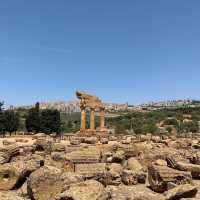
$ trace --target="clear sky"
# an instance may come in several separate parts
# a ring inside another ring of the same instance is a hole
[[[141,103],[148,101],[157,100],[191,98],[200,99],[200,0],[194,0],[0,0],[0,100],[4,100],[7,105],[23,105],[35,103],[36,101],[67,100],[75,99],[75,90],[84,90],[100,96],[106,102],[118,102]]]

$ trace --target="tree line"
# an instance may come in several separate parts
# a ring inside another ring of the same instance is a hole
[[[40,110],[39,103],[36,103],[35,107],[30,109],[29,110],[25,120],[26,128],[28,132],[32,132],[36,133],[41,132],[48,134],[55,133],[59,133],[62,131],[60,113],[58,110],[52,109],[48,109]]]
[[[29,109],[27,113],[24,117],[25,117],[25,125],[26,131],[35,133],[42,132],[48,134],[55,133],[59,134],[62,130],[62,125],[60,116],[60,112],[57,110],[52,109],[48,109],[40,110],[40,108],[39,103],[35,103],[35,107]],[[0,134],[3,135],[8,132],[10,133],[18,131],[20,127],[20,112],[13,110],[5,110],[3,107],[3,102],[0,102]]]
[[[177,133],[183,133],[192,132],[194,133],[199,132],[199,127],[198,123],[200,120],[200,107],[190,108],[192,107],[183,106],[185,107],[175,108],[166,108],[154,111],[146,112],[147,113],[133,112],[127,113],[115,118],[113,118],[107,119],[107,125],[111,127],[115,127],[115,132],[118,133],[125,133],[128,131],[132,131],[137,134],[146,133],[154,133],[152,134],[160,133],[160,131],[158,127],[161,122],[163,122],[161,126],[166,127],[166,129],[169,133],[172,132],[172,127],[176,129]],[[187,121],[183,119],[185,119],[185,115],[190,115],[190,119]]]
[[[3,105],[5,104],[2,102],[0,102],[0,133],[1,135],[5,135],[6,132],[9,132],[11,134],[12,132],[16,132],[18,130],[19,124],[19,117],[18,113],[13,110],[4,110]]]

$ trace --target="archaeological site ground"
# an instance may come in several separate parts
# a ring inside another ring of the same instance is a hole
[[[73,134],[65,134],[58,138],[55,134],[35,133],[25,133],[2,137],[0,140],[0,199],[3,200],[187,200],[200,200],[200,136],[197,134],[186,133],[180,134],[170,131],[164,134],[158,133],[137,134],[133,133],[115,134],[110,132],[106,125],[104,104],[98,97],[82,92],[78,91],[76,95],[80,101],[81,117],[81,121],[80,130]],[[95,126],[95,112],[99,113],[100,120],[99,127]],[[90,127],[86,128],[86,113],[89,114]]]

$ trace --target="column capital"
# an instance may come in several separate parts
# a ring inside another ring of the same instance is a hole
[[[86,110],[86,106],[81,105],[80,107],[81,111],[84,110]]]
[[[90,107],[91,112],[92,111],[95,111],[95,108],[94,107]]]
[[[105,110],[105,107],[100,107],[100,110]]]

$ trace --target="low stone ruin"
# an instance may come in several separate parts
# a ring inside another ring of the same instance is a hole
[[[56,141],[52,138],[41,133],[36,135],[17,139],[6,138],[0,147],[0,199],[5,200],[109,200],[187,200],[200,200],[200,157],[198,145],[200,146],[200,138],[188,138],[164,137],[147,135],[135,136],[110,136],[108,135],[87,137],[81,136],[82,137],[74,136],[68,140]]]

